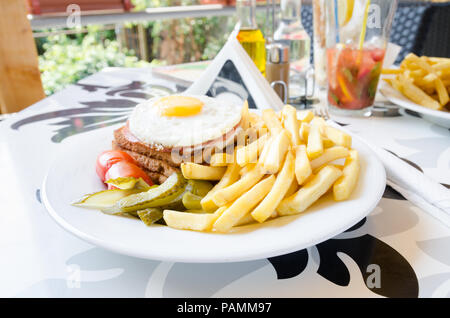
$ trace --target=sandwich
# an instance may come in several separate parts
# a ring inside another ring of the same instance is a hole
[[[155,183],[160,184],[175,172],[179,172],[181,162],[208,163],[210,156],[216,152],[225,150],[230,144],[233,148],[238,134],[243,130],[240,126],[241,118],[241,106],[233,103],[205,96],[183,95],[172,95],[170,96],[152,98],[136,106],[125,125],[114,131],[113,149],[125,151],[135,159],[138,164],[150,177]]]

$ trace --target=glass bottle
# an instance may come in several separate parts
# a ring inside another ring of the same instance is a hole
[[[265,76],[266,57],[265,40],[263,35],[256,22],[256,0],[237,0],[236,5],[237,13],[240,25],[240,30],[237,36],[238,40],[264,76]]]
[[[290,64],[291,70],[300,73],[306,71],[310,65],[310,38],[302,25],[301,16],[301,0],[281,0],[281,20],[279,26],[274,34],[274,41],[289,46],[290,50]]]
[[[326,52],[326,21],[325,4],[326,0],[313,0],[313,29],[314,39],[313,37],[314,45],[314,63],[315,79],[316,83],[321,90],[326,89],[327,85],[326,80],[327,76],[326,71],[326,59],[327,61]]]

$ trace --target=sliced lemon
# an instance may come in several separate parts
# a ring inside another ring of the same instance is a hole
[[[353,13],[354,5],[355,0],[338,0],[338,18],[339,26],[344,26],[349,22],[352,17]]]

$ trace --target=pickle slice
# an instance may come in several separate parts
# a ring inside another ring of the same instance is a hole
[[[150,208],[138,211],[137,210],[137,214],[140,219],[145,223],[145,225],[149,226],[162,219],[163,217],[163,213],[161,209],[155,208]]]
[[[113,206],[120,200],[128,196],[136,193],[143,190],[133,189],[124,190],[122,189],[113,189],[111,190],[105,190],[83,196],[80,200],[72,203],[72,205],[79,207],[91,209],[104,209]]]
[[[213,188],[213,184],[207,181],[201,180],[196,180],[190,179],[189,181],[188,179],[188,183],[192,188],[192,190],[189,190],[194,194],[203,197]]]
[[[202,210],[202,207],[200,202],[203,197],[196,195],[190,192],[186,192],[183,196],[182,201],[183,204],[186,209],[191,210]]]
[[[113,186],[117,188],[126,190],[129,189],[138,188],[143,190],[141,191],[147,191],[151,188],[142,178],[126,177],[119,177],[119,178],[107,180],[105,183]]]
[[[136,211],[154,207],[160,207],[174,202],[184,191],[187,183],[181,173],[174,173],[162,184],[145,192],[130,195],[121,199],[113,206],[102,210],[104,212],[110,214],[115,214]]]

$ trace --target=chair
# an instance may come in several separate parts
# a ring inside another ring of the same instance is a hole
[[[400,2],[397,9],[392,26],[390,38],[390,41],[402,47],[402,49],[395,63],[400,63],[407,54],[411,52],[421,55],[421,51],[420,47],[424,37],[428,31],[429,23],[425,17],[425,14],[430,6],[430,3],[418,2]]]
[[[419,29],[418,34],[417,41],[412,51],[420,55],[443,57],[450,57],[450,2],[445,3],[435,3],[428,6],[423,16],[423,20]]]

